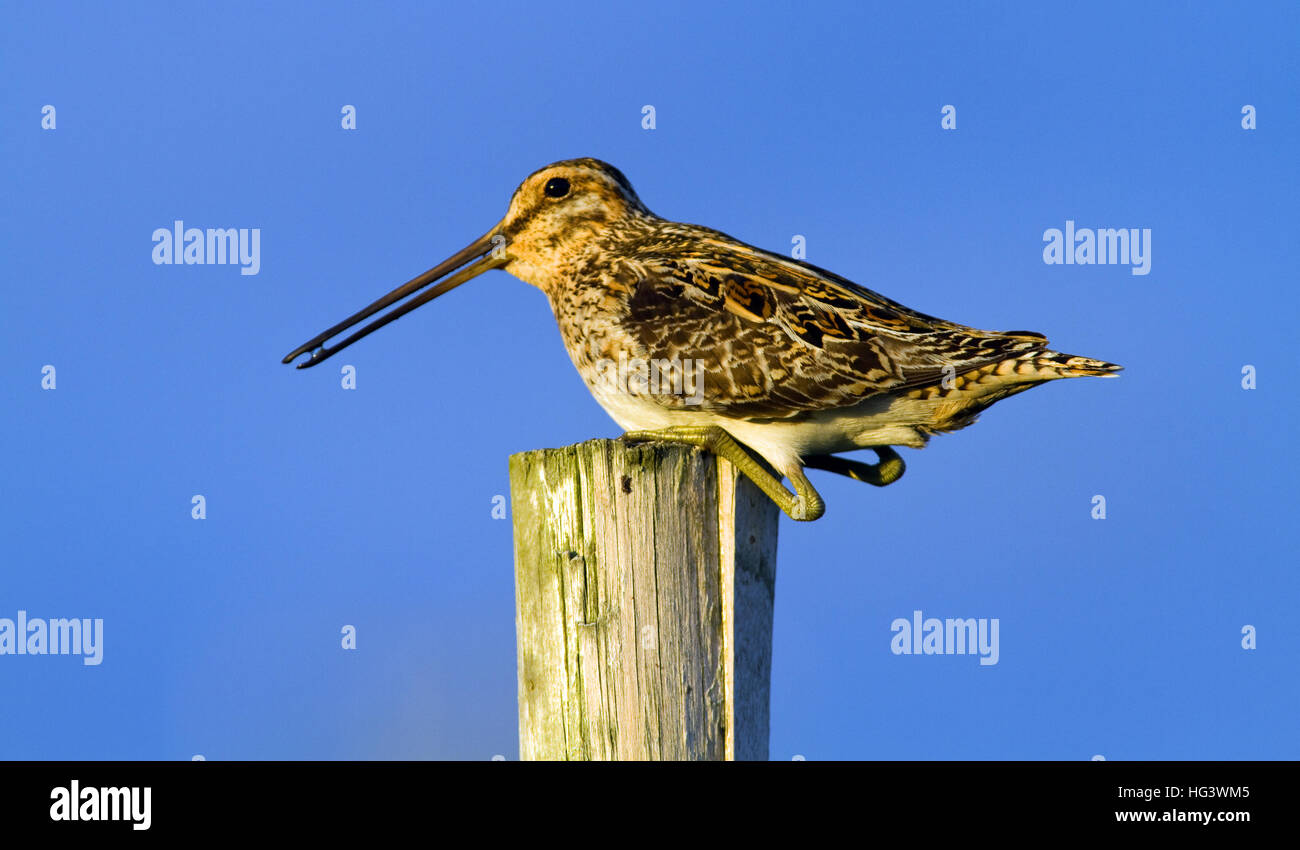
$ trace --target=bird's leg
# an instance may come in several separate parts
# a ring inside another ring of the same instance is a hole
[[[825,470],[880,487],[886,486],[901,478],[905,470],[904,460],[889,446],[872,447],[879,459],[878,464],[871,464],[831,455],[812,456],[804,459],[805,467]]]
[[[823,501],[797,464],[782,471],[794,486],[795,493],[791,494],[771,471],[747,449],[722,428],[715,426],[678,426],[658,430],[626,432],[621,439],[633,442],[663,441],[683,443],[704,448],[731,463],[795,521],[811,521],[822,517],[825,509]]]

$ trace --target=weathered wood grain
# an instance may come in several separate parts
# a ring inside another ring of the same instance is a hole
[[[515,552],[521,756],[525,759],[646,759],[655,760],[764,759],[768,758],[769,698],[778,508],[727,463],[704,451],[677,444],[627,444],[619,441],[595,440],[568,447],[527,452],[510,457]]]

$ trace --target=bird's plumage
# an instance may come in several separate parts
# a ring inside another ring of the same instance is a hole
[[[756,420],[797,418],[813,412],[845,407],[873,396],[938,383],[949,366],[951,377],[1046,347],[1046,339],[1039,334],[983,332],[920,313],[811,264],[770,254],[706,228],[667,223],[647,239],[626,246],[633,290],[619,323],[649,356],[675,358],[720,355],[714,369],[705,361],[704,408],[721,415]],[[674,247],[675,236],[688,244]]]
[[[890,416],[888,399],[899,399],[897,423],[911,430],[894,444],[919,445],[932,433],[964,426],[993,401],[1052,378],[1116,372],[1119,366],[1050,352],[1044,335],[1026,331],[983,331],[921,313],[815,265],[762,250],[713,229],[659,219],[642,204],[621,172],[595,160],[572,160],[554,164],[536,174],[583,172],[607,175],[614,186],[596,186],[599,225],[531,281],[547,293],[573,361],[606,407],[623,407],[623,418],[611,411],[625,428],[650,427],[624,419],[635,406],[596,387],[597,363],[622,357],[667,363],[668,375],[690,362],[702,372],[703,391],[698,398],[634,385],[618,387],[618,392],[696,418],[762,424],[812,423],[865,405],[874,418]],[[822,444],[796,446],[797,451],[862,448],[879,428]]]
[[[290,353],[285,362],[311,351],[310,366],[433,297],[490,268],[502,268],[546,293],[572,361],[600,404],[627,431],[682,438],[721,451],[739,451],[735,439],[756,452],[796,486],[794,497],[751,462],[748,473],[796,519],[816,519],[822,503],[802,472],[806,462],[882,486],[902,475],[902,461],[889,449],[878,468],[826,456],[859,448],[924,445],[932,434],[965,427],[994,402],[1054,378],[1116,374],[1119,365],[1050,351],[1044,335],[1026,331],[983,331],[921,313],[822,268],[757,248],[711,228],[665,220],[650,212],[621,171],[606,163],[590,158],[556,162],[532,174],[516,189],[503,221],[466,249]],[[344,329],[441,278],[439,285],[329,349],[323,343]],[[613,364],[646,363],[659,381],[645,381],[607,368]]]

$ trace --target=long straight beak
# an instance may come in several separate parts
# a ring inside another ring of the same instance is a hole
[[[367,307],[330,328],[292,351],[281,362],[288,364],[302,354],[310,352],[310,357],[296,366],[301,369],[313,366],[398,318],[484,272],[505,265],[508,259],[493,238],[496,232],[495,228],[451,257],[372,303]],[[368,324],[332,347],[325,346],[326,342],[340,333],[396,302],[400,301],[447,275],[451,275],[430,289]]]

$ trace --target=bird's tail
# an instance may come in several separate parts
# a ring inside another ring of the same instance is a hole
[[[1113,363],[1049,350],[1042,350],[1023,358],[1030,361],[1037,376],[1044,378],[1060,378],[1090,376],[1115,377],[1124,367]]]

